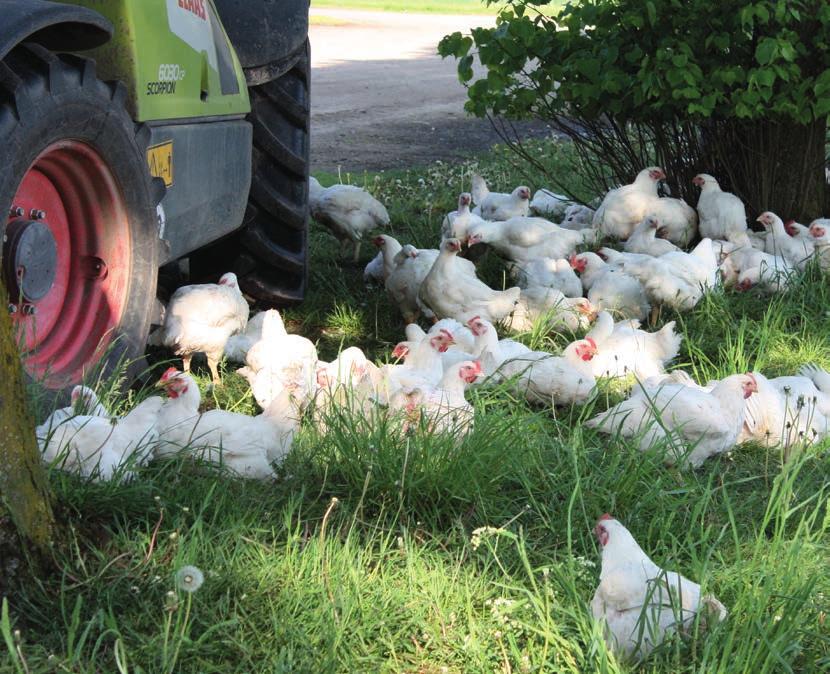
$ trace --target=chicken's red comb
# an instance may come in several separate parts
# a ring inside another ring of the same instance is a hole
[[[177,375],[180,372],[174,367],[170,367],[162,374],[161,381],[167,381]]]
[[[482,369],[481,362],[477,360],[473,362],[473,366],[476,372],[482,372]]]
[[[783,224],[788,225],[792,225],[796,223],[797,222],[793,219],[789,219]]]
[[[608,520],[612,520],[614,519],[612,515],[606,512],[607,513],[602,514],[598,519],[598,521]]]
[[[439,332],[444,334],[447,338],[454,341],[454,338],[452,334],[449,330],[445,329],[440,329]]]
[[[598,348],[594,339],[590,337],[586,337],[585,341],[586,341],[590,344],[592,348],[596,350]]]
[[[472,326],[472,324],[476,321],[480,320],[482,318],[478,315],[468,319],[467,324],[468,326]]]

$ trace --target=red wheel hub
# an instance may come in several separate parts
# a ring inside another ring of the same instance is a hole
[[[112,340],[114,330],[119,324],[126,304],[131,262],[131,242],[128,218],[123,196],[109,167],[92,147],[79,141],[64,140],[47,147],[34,161],[24,176],[12,203],[7,230],[18,234],[7,238],[2,257],[5,277],[16,279],[17,284],[9,284],[10,306],[17,329],[27,371],[51,388],[60,388],[82,380],[84,367],[98,360]],[[37,244],[45,251],[46,261],[36,259]],[[25,239],[29,246],[16,243]]]

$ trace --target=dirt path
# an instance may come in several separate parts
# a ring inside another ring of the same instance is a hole
[[[312,10],[312,15],[337,25],[312,25],[310,32],[312,51],[312,170],[355,171],[411,167],[439,159],[462,157],[488,148],[500,140],[487,121],[468,118],[462,109],[467,94],[457,78],[454,59],[443,60],[435,53],[437,44],[444,35],[458,30],[465,32],[474,26],[492,25],[493,17],[402,14],[330,9]],[[522,130],[535,136],[548,133],[542,124],[524,124]]]

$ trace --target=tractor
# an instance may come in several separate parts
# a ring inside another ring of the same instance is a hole
[[[105,372],[123,361],[141,361],[151,323],[160,321],[157,293],[161,269],[185,269],[192,280],[215,279],[224,271],[235,271],[246,296],[265,307],[302,301],[307,284],[309,124],[308,0],[0,0],[0,196],[2,247],[0,266],[27,376],[57,393],[77,383],[98,363]]]

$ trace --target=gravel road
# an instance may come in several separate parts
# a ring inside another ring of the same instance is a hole
[[[337,171],[376,170],[417,166],[436,160],[463,157],[488,148],[500,140],[488,121],[467,117],[462,108],[467,94],[457,78],[455,59],[442,60],[436,53],[436,46],[443,36],[457,30],[467,32],[470,27],[492,25],[494,18],[486,16],[444,16],[329,9],[312,9],[311,14],[339,25],[312,25],[310,31],[312,54],[312,170]],[[520,125],[521,133],[529,135],[548,135],[544,124],[530,123]]]

